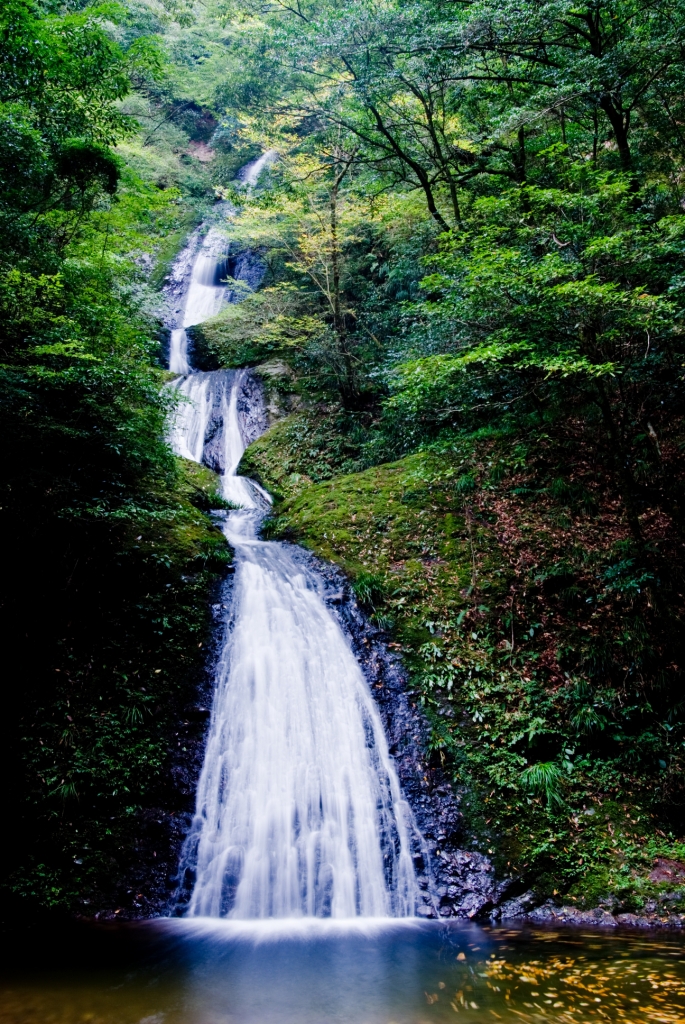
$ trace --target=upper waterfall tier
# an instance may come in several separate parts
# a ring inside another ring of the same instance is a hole
[[[216,315],[220,310],[227,292],[226,278],[227,272],[227,239],[214,229],[210,229],[205,237],[194,262],[185,302],[182,326],[172,331],[170,342],[169,368],[172,372],[187,375],[192,371],[188,358],[188,342],[186,329],[202,322]]]
[[[172,273],[172,279],[176,276],[176,294],[181,297],[182,304],[173,316],[169,353],[169,368],[171,372],[186,376],[193,371],[188,354],[188,341],[187,328],[200,324],[216,315],[224,303],[237,301],[259,285],[263,272],[263,265],[259,257],[249,251],[240,253],[229,258],[230,242],[228,235],[215,227],[210,228],[198,246],[199,233],[195,232],[177,262],[181,266]],[[248,190],[255,187],[263,171],[275,160],[277,155],[274,150],[268,150],[242,168],[237,177]],[[216,208],[236,212],[230,204],[222,203]],[[237,288],[236,281],[241,281],[241,288]],[[229,284],[229,277],[235,279]]]

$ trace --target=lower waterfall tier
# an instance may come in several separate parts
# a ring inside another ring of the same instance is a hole
[[[192,375],[178,386],[184,397],[172,438],[178,453],[201,460],[208,432],[214,449],[221,446],[225,496],[241,507],[226,517],[225,533],[235,551],[236,579],[224,650],[218,667],[213,710],[194,823],[185,847],[182,867],[196,876],[188,914],[242,919],[316,917],[405,917],[414,915],[417,890],[411,853],[411,813],[403,798],[377,710],[366,681],[337,620],[325,604],[316,575],[304,569],[288,545],[258,541],[256,534],[265,503],[249,481],[234,474],[245,446],[237,404],[245,373]],[[217,439],[217,407],[221,420]]]

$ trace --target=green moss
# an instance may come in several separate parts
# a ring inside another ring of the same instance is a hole
[[[239,472],[255,478],[274,495],[277,500],[298,493],[315,482],[332,479],[339,472],[357,468],[360,462],[360,446],[355,440],[354,429],[349,429],[348,417],[341,413],[331,416],[322,416],[314,410],[302,410],[276,422],[264,435],[248,447],[240,464]],[[275,382],[271,381],[270,388],[278,387],[278,377]],[[286,398],[287,390],[291,385],[285,384]]]
[[[232,507],[230,503],[226,501],[221,492],[221,481],[219,475],[206,467],[193,461],[183,459],[179,460],[181,471],[179,491],[191,504],[205,512],[213,510]]]
[[[227,305],[218,315],[194,327],[191,332],[196,349],[205,368],[256,366],[269,360],[280,359],[291,360],[309,340],[316,337],[323,328],[319,318],[303,313],[303,296],[292,286],[282,284],[251,293],[248,287],[235,282],[236,290],[243,286],[244,292],[239,302]]]

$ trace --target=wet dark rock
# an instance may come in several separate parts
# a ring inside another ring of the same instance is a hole
[[[530,911],[534,910],[539,902],[539,898],[533,892],[529,891],[517,896],[507,893],[508,898],[497,907],[493,912],[492,917],[498,920],[504,920],[522,918],[527,917]]]
[[[596,908],[589,910],[583,910],[567,906],[557,907],[549,903],[547,903],[530,911],[527,916],[529,920],[538,923],[574,923],[580,925],[587,925],[607,927],[617,927],[617,920],[610,912],[602,908]]]
[[[263,433],[267,426],[260,380],[252,374],[234,370],[224,370],[211,373],[208,377],[210,390],[211,409],[205,434],[205,444],[202,463],[221,475],[225,469],[225,457],[223,433],[223,418],[224,404],[228,399],[236,373],[243,373],[243,380],[238,397],[238,409],[244,441],[249,444]]]
[[[205,435],[205,444],[202,462],[218,474],[224,473],[225,456],[223,438],[223,403],[230,393],[236,371],[227,370],[214,372],[209,376],[211,409]]]
[[[241,388],[238,395],[237,406],[240,418],[241,430],[246,445],[250,444],[264,433],[268,425],[267,417],[265,409],[263,384],[258,376],[248,372],[244,374]]]
[[[631,913],[616,914],[615,918],[617,925],[625,927],[656,928],[681,929],[685,928],[685,914],[679,914],[663,916],[653,915],[638,915]]]
[[[168,327],[164,326],[159,330],[158,336],[159,342],[158,357],[159,363],[162,368],[167,368],[169,364],[171,331]]]
[[[264,261],[258,252],[251,249],[247,249],[240,252],[229,253],[228,272],[230,277],[246,286],[251,291],[255,291],[261,283],[266,269]],[[235,302],[245,297],[245,289],[228,289],[227,302]]]
[[[632,913],[622,913],[614,914],[605,908],[599,907],[586,910],[571,906],[557,905],[549,901],[533,909],[508,916],[523,917],[537,924],[560,925],[558,924],[611,928],[622,927],[682,929],[685,925],[685,914],[660,915],[653,913],[636,914]]]

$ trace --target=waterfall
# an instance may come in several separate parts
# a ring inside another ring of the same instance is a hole
[[[170,441],[175,452],[182,457],[197,462],[201,462],[204,454],[205,438],[213,403],[213,395],[210,383],[213,375],[208,373],[199,373],[184,377],[180,377],[172,384],[182,397],[175,414],[171,429]]]
[[[193,259],[189,285],[186,293],[181,326],[171,330],[169,357],[169,368],[171,372],[185,376],[192,372],[188,357],[188,345],[187,328],[197,325],[216,315],[229,296],[226,279],[228,274],[227,239],[215,228],[210,228],[203,240],[199,250]],[[277,155],[274,150],[268,150],[240,170],[239,181],[249,189],[255,187],[263,170],[275,161]],[[191,243],[190,254],[195,243]]]
[[[272,164],[277,159],[277,152],[274,150],[267,150],[256,159],[241,169],[239,176],[240,181],[251,188],[255,187],[261,174],[264,169]]]
[[[418,893],[411,852],[411,813],[403,797],[378,712],[366,680],[335,615],[325,603],[322,581],[295,546],[258,539],[259,526],[270,498],[253,482],[236,474],[245,445],[239,408],[250,402],[247,371],[193,372],[188,361],[185,328],[216,313],[224,298],[220,263],[226,244],[210,230],[194,262],[181,330],[173,331],[170,369],[182,375],[173,383],[181,396],[169,436],[178,455],[221,469],[223,495],[236,508],[225,516],[224,532],[234,551],[235,576],[230,616],[216,674],[212,714],[193,823],[182,853],[181,874],[194,876],[188,915],[253,919],[413,917]],[[267,153],[241,171],[241,180],[250,188],[275,154]]]
[[[224,530],[235,553],[236,570],[230,622],[216,677],[214,703],[194,822],[186,844],[182,866],[196,873],[188,915],[247,919],[313,917],[406,917],[414,914],[416,886],[410,847],[409,812],[402,795],[380,719],[365,679],[338,622],[324,601],[321,583],[292,545],[258,540],[257,533],[265,502],[250,481],[235,474],[244,448],[238,405],[246,371],[189,376],[180,387],[186,397],[171,436],[177,453],[201,460],[201,439],[209,421],[208,404],[220,409],[223,450],[223,494],[240,509],[227,514]]]
[[[191,374],[187,348],[188,342],[186,329],[202,322],[214,316],[220,311],[227,289],[223,282],[227,275],[226,240],[217,230],[212,228],[208,232],[195,259],[185,302],[182,327],[172,330],[170,344],[169,368],[172,372],[184,375]]]

